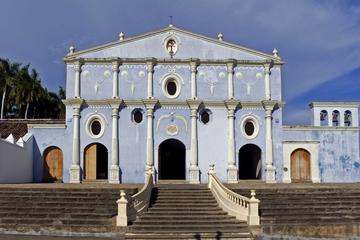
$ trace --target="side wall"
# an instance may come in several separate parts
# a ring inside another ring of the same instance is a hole
[[[33,147],[33,137],[30,133],[24,136],[24,141],[23,146],[21,146],[14,144],[0,138],[0,183],[27,183],[33,181],[33,153],[32,155]]]

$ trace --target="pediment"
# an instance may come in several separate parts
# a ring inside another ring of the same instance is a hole
[[[137,36],[115,41],[110,43],[79,51],[65,57],[65,60],[70,60],[76,58],[153,58],[164,59],[172,57],[176,59],[186,59],[195,58],[212,60],[225,59],[250,60],[258,61],[270,59],[281,63],[280,59],[272,55],[255,50],[214,38],[207,37],[202,35],[183,30],[172,26]],[[167,45],[170,38],[176,41],[176,51],[170,54]]]

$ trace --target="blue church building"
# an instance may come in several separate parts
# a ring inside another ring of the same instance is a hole
[[[359,182],[360,178],[358,102],[312,102],[309,107],[312,112],[312,124],[308,126],[285,126],[282,122],[284,103],[282,96],[282,80],[281,69],[284,64],[276,49],[270,54],[226,42],[221,33],[215,39],[181,29],[171,25],[159,30],[128,38],[122,32],[116,41],[88,49],[77,51],[72,46],[64,59],[66,66],[66,118],[64,124],[28,124],[29,130],[33,135],[33,177],[35,182],[56,181],[75,183],[86,181],[106,180],[110,183],[143,183],[145,170],[152,169],[156,180],[180,180],[195,184],[207,182],[208,164],[215,164],[217,175],[223,182],[236,183],[241,180],[258,179],[267,183],[284,182]]]

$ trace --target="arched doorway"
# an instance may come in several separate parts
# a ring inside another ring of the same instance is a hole
[[[63,177],[63,153],[61,149],[57,147],[49,147],[44,151],[43,158],[43,181],[46,182],[53,182],[62,181]]]
[[[310,154],[307,150],[303,149],[296,149],[291,155],[291,178],[292,182],[297,182],[310,181]]]
[[[99,143],[92,143],[85,148],[84,153],[84,179],[88,180],[103,179],[108,179],[108,153],[107,148],[103,145]]]
[[[185,157],[186,150],[185,146],[181,141],[174,139],[169,139],[162,142],[159,147],[158,154],[158,159],[159,179],[162,180],[168,179],[169,180],[185,180],[185,161],[186,155]]]
[[[239,153],[239,179],[261,179],[261,165],[262,167],[261,158],[261,149],[257,146],[253,144],[247,144],[240,148]]]

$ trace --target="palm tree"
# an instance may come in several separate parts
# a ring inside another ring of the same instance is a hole
[[[32,69],[30,75],[28,74],[27,73],[28,77],[26,84],[24,84],[24,87],[26,91],[25,97],[26,105],[25,115],[24,118],[27,119],[28,115],[28,111],[31,103],[38,100],[41,90],[41,82],[39,78],[38,77],[39,75],[35,69]]]
[[[1,106],[1,112],[0,119],[3,119],[4,115],[4,110],[6,95],[7,92],[9,87],[13,88],[18,75],[17,75],[20,65],[19,63],[12,63],[7,59],[0,59],[0,88],[1,88],[3,92]]]

